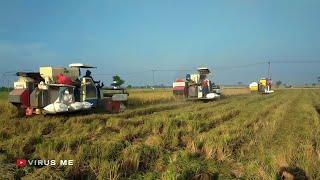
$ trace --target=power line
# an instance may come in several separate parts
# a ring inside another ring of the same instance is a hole
[[[226,66],[216,66],[215,68],[211,68],[211,69],[218,70],[224,70],[241,68],[245,68],[263,65],[267,65],[267,77],[269,77],[270,79],[271,73],[271,65],[272,63],[277,64],[312,64],[312,63],[316,64],[320,63],[320,61],[315,60],[309,61],[311,60],[307,61],[285,60],[278,60],[274,61],[268,60],[270,61],[263,61],[247,64],[236,65]],[[156,72],[194,72],[198,70],[194,69],[150,69],[152,70],[138,71],[140,72],[122,73],[114,73],[123,76],[130,75],[130,76],[134,75],[138,75],[142,73],[148,73],[148,72],[152,73],[152,85],[155,85],[156,79]],[[112,74],[96,74],[99,75],[114,75]]]
[[[123,76],[126,76],[139,75],[139,74],[151,72],[152,74],[152,85],[155,85],[155,73],[158,72],[180,72],[178,71],[182,72],[195,71],[197,70],[183,69],[153,69],[149,70],[141,71],[137,72],[123,73],[116,73],[112,74],[110,73],[99,73],[94,75],[99,76],[112,76],[116,74]]]
[[[122,73],[98,73],[93,75],[102,76],[111,76],[118,75],[125,76],[139,74],[143,73],[150,72],[150,70],[147,70],[143,71],[136,72]]]
[[[285,60],[281,61],[277,60],[279,61],[263,61],[249,64],[229,66],[215,66],[217,67],[213,69],[217,69],[222,70],[228,69],[245,68],[261,65],[267,64],[268,65],[272,63],[277,64],[315,64],[320,63],[320,61],[293,61]]]
[[[267,75],[270,79],[271,72],[270,67],[271,69],[271,63],[278,64],[320,64],[320,60],[309,60],[305,61],[299,60],[271,60],[267,61],[263,61],[247,64],[234,65],[226,66],[213,66],[215,67],[210,69],[221,71],[219,70],[224,70],[241,68],[245,68],[257,66],[262,65],[267,65],[268,67]],[[153,68],[155,69],[144,70],[135,72],[117,73],[98,73],[93,75],[98,76],[112,76],[116,75],[133,77],[134,76],[139,76],[144,73],[152,73],[152,84],[155,85],[156,77],[156,73],[159,72],[194,72],[198,70],[196,69],[163,69]],[[2,79],[7,79],[5,77],[11,76],[15,76],[16,71],[9,71],[2,73]],[[23,70],[26,71],[30,71],[28,70]]]
[[[155,72],[180,72],[178,71],[182,72],[180,71],[184,72],[191,71],[196,71],[194,70],[180,69],[176,70],[170,69],[154,69],[150,70],[152,71],[152,85],[155,86]]]
[[[287,64],[315,64],[320,63],[320,61],[271,61],[271,63]]]
[[[255,63],[241,65],[227,66],[215,66],[217,67],[213,69],[223,69],[221,70],[228,69],[243,68],[251,67],[254,66],[266,64],[268,62],[259,62]]]
[[[160,71],[166,72],[170,72],[171,71],[175,72],[182,71],[182,72],[189,71],[195,71],[197,70],[183,69],[176,69],[178,70],[172,69],[153,69],[150,71],[157,71],[162,72]]]

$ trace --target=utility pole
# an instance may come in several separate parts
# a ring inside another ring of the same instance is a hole
[[[267,77],[270,79],[271,79],[270,74],[270,66],[271,62],[270,61],[266,62],[268,63],[268,73]]]
[[[152,85],[154,88],[155,84],[155,71],[157,70],[151,70],[152,72],[152,76],[153,80]]]

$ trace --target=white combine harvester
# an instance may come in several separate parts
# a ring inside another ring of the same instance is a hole
[[[221,95],[221,92],[220,87],[211,82],[208,78],[210,71],[207,67],[200,67],[202,68],[198,68],[198,73],[196,74],[187,74],[185,80],[180,79],[173,83],[173,93],[176,95],[183,95],[189,100],[208,100],[219,99]]]

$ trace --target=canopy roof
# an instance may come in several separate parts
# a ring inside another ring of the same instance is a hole
[[[198,67],[198,71],[201,73],[199,74],[209,74],[210,72],[210,70],[206,67],[201,67],[199,69]]]
[[[80,63],[71,63],[73,64],[69,64],[69,67],[85,68],[96,68],[96,67],[84,64]]]

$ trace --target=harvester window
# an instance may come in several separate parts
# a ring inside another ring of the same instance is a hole
[[[59,87],[54,87],[53,85],[51,88],[50,86],[49,93],[50,98],[49,102],[52,103],[53,103],[58,99],[59,95]]]
[[[86,98],[96,98],[97,96],[97,91],[96,87],[91,78],[86,78],[85,80],[86,88],[85,86],[86,90]]]

